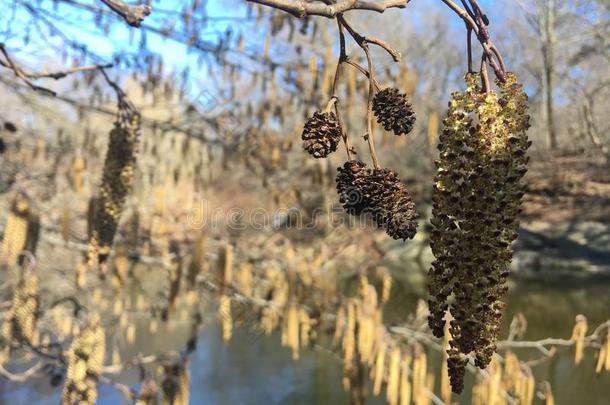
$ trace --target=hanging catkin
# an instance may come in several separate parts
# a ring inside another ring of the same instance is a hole
[[[10,266],[15,265],[18,261],[20,254],[25,251],[35,254],[36,247],[38,240],[40,225],[38,215],[34,214],[31,209],[31,203],[28,197],[24,194],[19,194],[13,201],[9,210],[0,252],[0,259]]]
[[[161,405],[188,405],[189,401],[190,385],[190,376],[188,366],[188,360],[180,358],[163,365],[163,378],[161,382]]]
[[[38,317],[39,299],[39,281],[37,276],[30,268],[25,268],[17,285],[14,294],[12,304],[2,325],[2,337],[8,342],[14,342],[36,344],[35,340],[36,332],[36,322]]]
[[[105,262],[107,258],[115,236],[126,196],[130,192],[136,161],[136,155],[140,130],[141,117],[131,103],[123,96],[119,96],[117,118],[109,135],[109,142],[103,169],[102,181],[99,192],[99,203],[93,213],[92,235],[90,237],[91,244],[97,244],[97,252],[100,262]]]
[[[429,273],[429,326],[437,337],[443,337],[444,317],[448,306],[448,297],[453,293],[455,298],[451,306],[451,337],[448,364],[453,392],[461,392],[467,353],[474,352],[476,365],[484,369],[490,362],[498,335],[503,306],[502,298],[507,289],[506,282],[512,257],[511,242],[517,238],[517,219],[524,190],[522,179],[527,169],[526,149],[530,146],[526,133],[529,123],[527,112],[527,97],[513,73],[507,73],[505,83],[497,82],[502,93],[482,92],[479,74],[466,75],[467,90],[463,93],[457,92],[452,95],[438,147],[440,152],[433,191],[431,247],[435,258]]]
[[[70,347],[68,354],[68,366],[61,404],[64,405],[71,405],[77,403],[85,405],[90,404],[92,405],[96,403],[98,393],[97,388],[98,379],[101,373],[105,354],[105,334],[99,316],[93,315],[90,321],[75,338]]]

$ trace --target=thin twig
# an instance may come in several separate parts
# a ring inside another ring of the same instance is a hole
[[[349,65],[350,65],[355,68],[361,73],[362,73],[368,80],[370,76],[368,71],[367,70],[367,69],[362,66],[357,62],[350,59],[349,59],[344,62]],[[379,91],[381,87],[378,81],[374,77],[374,84],[376,88],[377,91]]]
[[[340,42],[340,55],[338,61],[332,86],[332,96],[335,100],[335,111],[338,123],[341,130],[341,134],[348,160],[352,160],[352,148],[350,144],[347,132],[343,124],[339,105],[340,101],[337,95],[337,87],[343,63],[347,61],[348,57],[346,53],[345,38],[342,25],[338,19],[337,20]]]
[[[9,371],[0,363],[0,376],[1,376],[13,382],[22,383],[35,376],[44,366],[43,362],[39,362],[25,371],[20,373],[14,373]]]
[[[481,75],[481,80],[482,84],[483,92],[487,93],[491,91],[491,86],[488,73],[487,66],[487,56],[484,52],[481,59],[480,73]]]
[[[372,126],[372,116],[373,100],[375,92],[374,79],[374,69],[370,52],[368,45],[366,41],[364,41],[361,46],[365,53],[366,54],[370,77],[369,78],[369,88],[367,108],[367,133],[364,138],[368,141],[369,149],[375,170],[380,168],[375,149],[374,136]]]

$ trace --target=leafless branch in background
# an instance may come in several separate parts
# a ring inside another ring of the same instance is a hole
[[[125,3],[120,0],[100,0],[116,13],[122,17],[129,25],[135,27],[139,27],[142,21],[151,13],[152,9],[149,5],[143,4],[133,5],[129,5]]]

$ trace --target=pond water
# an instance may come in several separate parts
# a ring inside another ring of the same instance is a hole
[[[341,360],[328,350],[322,348],[302,350],[300,361],[293,361],[289,349],[281,347],[278,333],[271,336],[254,336],[251,331],[236,328],[229,344],[222,344],[220,327],[210,319],[199,338],[197,350],[190,356],[191,404],[349,404],[349,395],[341,389]],[[547,337],[569,338],[575,315],[586,314],[591,329],[610,317],[610,279],[599,277],[576,277],[559,279],[550,275],[546,278],[516,280],[508,295],[503,336],[513,315],[520,312],[529,320],[525,340],[535,340]],[[594,371],[594,349],[587,350],[584,361],[578,366],[574,365],[573,348],[558,348],[558,353],[551,359],[533,367],[537,382],[547,380],[551,383],[557,404],[579,404],[598,405],[607,404],[610,397],[610,372],[597,375]],[[40,404],[58,404],[60,399],[59,388],[52,388],[46,379],[16,385],[0,378],[0,403],[13,405]],[[170,331],[161,331],[154,336],[138,332],[136,345],[122,353],[124,359],[139,352],[158,353],[168,349],[183,347],[188,335],[186,328],[177,328]],[[401,299],[400,305],[389,306],[393,309],[386,315],[389,320],[402,318],[414,309],[416,300],[424,296],[423,286],[405,282],[395,282],[391,300]],[[123,399],[113,388],[101,385],[98,404],[119,404]],[[129,372],[115,379],[137,387],[138,377],[136,372]],[[542,355],[536,350],[518,351],[520,359],[537,359]],[[454,397],[455,402],[470,403],[469,393],[473,377],[469,377],[464,395],[460,400]],[[440,369],[440,356],[436,353],[429,353],[429,367]],[[384,404],[384,399],[371,396],[366,402],[372,404]]]

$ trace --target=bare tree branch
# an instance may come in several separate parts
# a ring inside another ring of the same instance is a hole
[[[375,2],[373,1],[351,0],[341,0],[334,4],[324,4],[320,2],[310,3],[303,0],[246,0],[248,1],[282,10],[300,18],[311,15],[323,16],[329,18],[333,18],[342,13],[347,11],[356,9],[374,11],[381,13],[390,8],[404,8],[411,0],[387,0]]]
[[[145,4],[131,5],[125,3],[120,0],[100,0],[116,13],[122,17],[129,25],[135,27],[139,27],[142,21],[151,13],[152,9],[150,6]]]
[[[44,366],[43,362],[39,362],[27,370],[21,373],[15,373],[11,372],[5,368],[0,364],[0,376],[1,376],[13,382],[20,382],[18,383],[24,382],[33,377],[40,371],[41,371]]]
[[[0,42],[0,50],[6,61],[0,60],[0,66],[13,70],[16,76],[26,83],[32,89],[46,93],[53,96],[57,96],[55,92],[49,89],[34,84],[28,79],[52,78],[57,80],[65,77],[73,73],[88,71],[94,71],[100,69],[113,67],[113,64],[98,65],[80,66],[63,70],[52,72],[40,72],[28,73],[13,60],[8,53],[4,44]]]
[[[56,94],[55,92],[47,88],[36,85],[29,80],[22,70],[12,59],[7,52],[3,43],[0,43],[0,51],[3,55],[7,62],[0,61],[0,65],[7,67],[13,70],[14,74],[19,78],[25,82],[31,89],[55,96]]]

